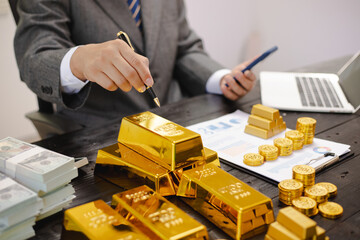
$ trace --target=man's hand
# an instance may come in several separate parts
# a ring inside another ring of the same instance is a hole
[[[234,68],[232,69],[231,73],[226,75],[221,79],[220,83],[220,87],[225,97],[229,99],[234,101],[237,100],[245,95],[254,87],[255,83],[256,77],[252,71],[245,71],[244,75],[241,71],[243,69],[249,64],[250,64],[252,60],[250,60],[238,65]],[[241,85],[241,86],[236,82],[234,78],[236,78]]]
[[[97,44],[90,44],[79,47],[74,53],[70,61],[70,67],[73,74],[82,81],[88,80],[92,82],[95,82],[104,88],[110,91],[116,91],[119,87],[122,91],[127,92],[133,87],[140,92],[144,92],[147,88],[143,85],[151,86],[154,84],[149,68],[149,62],[147,58],[136,53],[123,41],[119,39]]]

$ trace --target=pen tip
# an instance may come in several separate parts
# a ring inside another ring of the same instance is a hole
[[[158,99],[159,98],[154,98],[154,101],[158,107],[160,107],[160,103]]]

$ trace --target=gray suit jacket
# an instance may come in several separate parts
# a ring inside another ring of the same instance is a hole
[[[116,33],[121,30],[128,34],[136,51],[149,59],[151,72],[155,82],[153,88],[162,104],[178,101],[184,95],[193,95],[205,93],[205,85],[207,80],[214,71],[223,67],[214,61],[204,52],[201,40],[197,36],[189,27],[186,18],[183,0],[142,0],[141,5],[143,28],[143,33],[137,28],[128,8],[126,0],[18,0],[17,10],[20,18],[14,41],[14,47],[21,78],[35,94],[44,100],[56,103],[58,111],[72,118],[81,124],[90,125],[103,122],[107,120],[147,110],[156,106],[147,93],[140,94],[134,89],[127,93],[120,91],[110,92],[93,83],[87,85],[78,94],[70,95],[61,93],[60,78],[60,64],[63,57],[71,47],[92,43],[99,43],[117,38]]]

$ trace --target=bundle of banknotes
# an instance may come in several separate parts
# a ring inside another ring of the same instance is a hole
[[[244,239],[266,231],[268,225],[274,221],[272,200],[220,168],[219,158],[216,152],[204,147],[200,135],[175,123],[149,112],[144,112],[123,118],[120,129],[117,143],[99,150],[96,161],[95,174],[127,190],[114,196],[112,204],[115,212],[121,216],[146,236],[151,239],[208,239],[206,228],[187,215],[175,206],[167,202],[163,196],[176,196],[217,226],[234,239]],[[103,239],[94,235],[108,228],[106,236],[111,236],[119,230],[118,224],[105,220],[101,220],[93,222],[91,217],[81,219],[74,214],[81,209],[92,216],[114,219],[116,214],[106,210],[106,216],[103,214],[107,208],[101,204],[94,202],[86,206],[67,210],[65,214],[64,227],[69,230],[82,232],[91,239]]]
[[[16,209],[20,209],[25,205],[21,202],[15,203],[13,199],[21,198],[26,199],[30,196],[34,196],[38,199],[36,204],[40,207],[28,208],[33,210],[34,221],[42,219],[55,213],[61,211],[64,207],[68,206],[75,197],[73,187],[70,183],[73,178],[77,177],[78,173],[77,169],[74,164],[74,158],[69,157],[29,143],[24,142],[14,138],[8,137],[0,140],[0,170],[2,176],[6,176],[7,181],[13,181],[18,187],[9,189],[0,184],[1,192],[0,197],[2,201],[7,199],[16,205],[10,205]],[[9,206],[6,201],[1,203],[0,208],[1,209],[0,216],[9,217],[11,212],[8,208],[2,206]],[[18,223],[9,222],[3,226],[6,231]],[[18,216],[24,221],[30,218],[26,215]],[[15,234],[17,234],[17,230],[10,230]],[[5,235],[1,234],[0,239]]]

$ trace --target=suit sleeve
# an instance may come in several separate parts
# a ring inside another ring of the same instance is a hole
[[[203,48],[202,40],[197,36],[195,32],[190,29],[186,19],[186,11],[183,0],[178,0],[178,12],[179,32],[178,49],[177,60],[175,66],[175,78],[179,80],[180,85],[188,92],[192,95],[202,94],[206,92],[206,82],[214,72],[224,68],[222,65],[210,58]]]
[[[61,93],[60,74],[60,66],[62,59],[68,50],[75,45],[71,39],[70,29],[71,23],[69,13],[69,0],[61,0],[57,1],[49,0],[18,0],[17,9],[20,18],[18,24],[14,40],[14,46],[16,58],[20,74],[20,77],[35,94],[44,100],[61,105],[66,108],[77,109],[83,105],[90,91],[90,86],[85,87],[77,94],[69,95]]]

